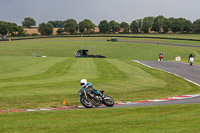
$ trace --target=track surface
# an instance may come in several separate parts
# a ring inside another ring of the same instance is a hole
[[[146,41],[119,41],[122,42],[128,42],[132,43],[130,42],[139,43],[147,43],[152,44],[163,45],[167,45],[178,46],[191,47],[195,47],[199,48],[200,46],[200,45],[194,45],[184,44],[170,43],[154,42]]]

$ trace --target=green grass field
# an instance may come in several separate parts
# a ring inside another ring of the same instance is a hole
[[[200,108],[200,104],[187,104],[185,105],[178,105],[156,106],[149,107],[127,108],[103,109],[92,109],[70,110],[49,111],[29,112],[7,113],[0,114],[0,132],[15,133],[23,132],[24,133],[37,133],[49,132],[56,133],[54,132],[65,133],[75,133],[79,132],[84,133],[92,132],[103,133],[111,132],[118,133],[158,133],[199,133],[200,129],[199,123],[200,121],[200,113],[199,115]]]
[[[94,88],[98,90],[105,90],[105,93],[111,96],[117,102],[134,101],[150,99],[162,98],[179,95],[200,93],[200,88],[197,86],[176,76],[160,71],[143,66],[132,61],[133,60],[157,60],[159,51],[164,53],[164,60],[174,61],[176,56],[181,56],[183,62],[187,62],[187,59],[190,53],[195,54],[195,64],[200,65],[200,49],[196,48],[164,45],[142,43],[124,42],[107,42],[107,38],[61,38],[39,39],[5,42],[0,42],[0,110],[8,110],[19,109],[63,107],[62,103],[65,99],[67,102],[67,106],[75,106],[80,105],[78,93],[80,87],[79,82],[83,77],[94,84]],[[175,108],[179,108],[190,107],[190,105],[181,105],[177,107],[175,106],[159,107],[155,108],[151,107],[143,108],[119,109],[83,110],[39,112],[11,113],[0,114],[0,123],[4,125],[0,129],[3,132],[9,132],[9,127],[4,121],[11,122],[12,116],[16,116],[15,121],[21,123],[25,122],[17,128],[10,130],[12,132],[30,132],[34,130],[43,132],[59,132],[56,127],[60,127],[60,132],[78,132],[82,131],[78,129],[74,131],[72,129],[78,127],[79,124],[84,131],[82,132],[89,132],[83,123],[86,118],[86,123],[91,122],[90,125],[101,124],[100,119],[108,116],[120,112],[123,114],[128,112],[128,115],[123,115],[117,120],[124,120],[120,123],[129,124],[131,126],[126,126],[119,131],[130,132],[136,127],[136,132],[146,132],[151,127],[155,132],[163,130],[167,131],[163,124],[157,131],[153,125],[148,126],[142,131],[143,122],[151,124],[153,120],[148,120],[148,118],[141,123],[141,126],[137,126],[137,120],[145,114],[145,110],[154,110],[156,111]],[[74,53],[79,49],[86,47],[95,48],[96,52],[91,52],[91,54],[103,55],[107,57],[106,59],[88,58],[75,58]],[[163,42],[183,44],[199,45],[198,42],[190,41],[186,41],[151,39],[133,39],[119,38],[119,40],[128,41],[148,41]],[[114,132],[117,125],[114,121],[115,117],[112,117],[113,120],[108,120],[107,124],[114,126],[114,128],[110,128],[103,124],[103,131]],[[186,132],[190,129],[180,125],[176,130],[172,130],[173,132],[182,131]],[[48,56],[45,58],[32,57],[32,53],[36,53],[42,55]],[[53,122],[50,117],[56,117],[58,121],[53,124],[56,124],[52,127]],[[31,125],[24,125],[29,117]],[[36,122],[37,116],[45,121]],[[69,121],[60,118],[62,115],[67,117]],[[81,111],[88,115],[80,117]],[[155,121],[163,122],[164,118],[159,120],[159,116]],[[65,127],[71,121],[70,129]],[[199,105],[191,105],[193,110]],[[96,116],[99,120],[98,122],[93,122]],[[97,110],[100,115],[99,117],[95,115]],[[136,121],[135,127],[131,121]],[[197,127],[193,131],[200,131]],[[152,113],[146,112],[150,117]],[[14,120],[10,126],[15,125]],[[192,123],[191,127],[195,126],[195,123]],[[133,119],[128,119],[128,117],[133,117]],[[36,130],[36,126],[40,127]],[[137,112],[133,114],[130,112]],[[178,112],[173,115],[176,116]],[[92,117],[88,118],[90,114]],[[45,124],[47,120],[49,123]],[[80,123],[75,120],[81,121]],[[108,111],[110,113],[104,113]],[[76,120],[73,119],[75,116]]]

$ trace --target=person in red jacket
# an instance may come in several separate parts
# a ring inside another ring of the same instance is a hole
[[[161,51],[159,54],[159,61],[163,61],[163,53]]]

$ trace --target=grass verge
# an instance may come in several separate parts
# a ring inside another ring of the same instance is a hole
[[[10,132],[14,133],[21,132],[28,132],[32,133],[41,132],[68,132],[70,133],[81,132],[85,133],[90,132],[102,132],[129,133],[153,133],[155,132],[164,133],[168,132],[173,133],[181,132],[182,133],[196,133],[200,132],[200,126],[199,128],[200,118],[200,113],[199,115],[200,108],[200,104],[186,104],[184,105],[172,105],[144,107],[130,108],[125,108],[91,109],[69,110],[49,111],[29,112],[7,113],[0,114],[0,132]]]

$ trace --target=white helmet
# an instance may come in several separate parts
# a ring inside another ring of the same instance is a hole
[[[87,80],[86,79],[82,79],[80,82],[81,87],[83,87],[87,84]]]

